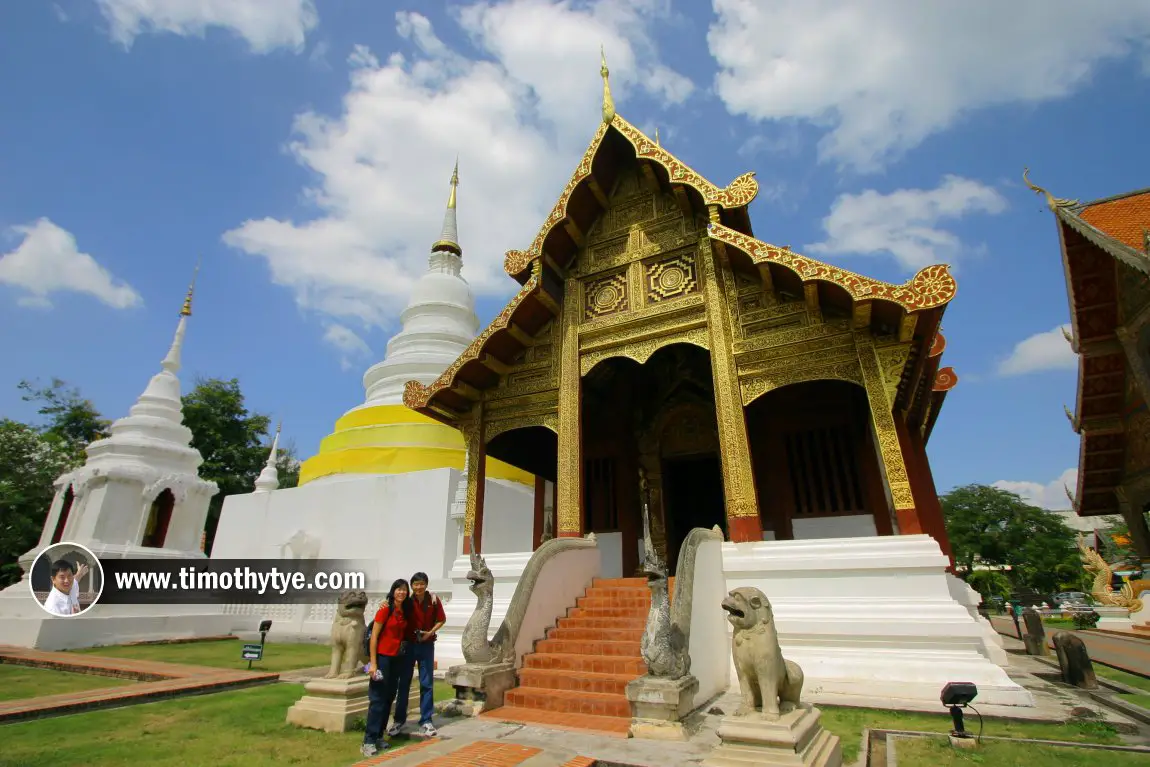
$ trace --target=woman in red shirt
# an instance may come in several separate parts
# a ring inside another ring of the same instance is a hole
[[[371,627],[369,678],[369,706],[363,744],[361,750],[363,756],[373,756],[389,746],[382,739],[388,716],[397,693],[397,683],[404,657],[410,652],[405,637],[412,619],[412,604],[409,598],[410,586],[405,579],[397,579],[392,585],[385,601],[377,612]]]

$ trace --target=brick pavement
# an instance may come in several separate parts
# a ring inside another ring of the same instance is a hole
[[[591,757],[579,756],[564,761],[559,757],[547,753],[543,748],[506,741],[451,739],[434,738],[419,742],[357,762],[352,767],[372,767],[385,764],[389,767],[519,767],[595,767],[597,760]]]
[[[98,689],[0,702],[0,723],[40,718],[102,708],[108,708],[188,695],[232,689],[278,681],[279,673],[223,669],[126,658],[113,658],[65,652],[48,652],[0,644],[0,663],[138,680],[139,684]]]

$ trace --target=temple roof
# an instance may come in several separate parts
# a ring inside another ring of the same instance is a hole
[[[1080,439],[1079,469],[1076,490],[1068,493],[1078,515],[1089,516],[1120,513],[1121,507],[1116,491],[1125,477],[1126,434],[1122,423],[1141,399],[1128,377],[1126,353],[1118,337],[1119,326],[1131,318],[1124,315],[1121,299],[1125,283],[1136,288],[1140,280],[1144,291],[1150,267],[1146,230],[1150,227],[1150,189],[1142,189],[1089,202],[1058,198],[1032,183],[1024,170],[1024,181],[1033,192],[1043,195],[1059,223],[1061,246],[1073,332],[1066,335],[1079,359],[1075,409],[1066,413]]]
[[[604,119],[529,248],[506,252],[504,270],[521,285],[520,290],[452,365],[430,386],[411,380],[404,389],[405,405],[450,424],[476,400],[478,390],[495,385],[534,334],[560,314],[564,272],[575,260],[595,219],[609,206],[608,196],[625,161],[639,161],[644,174],[673,195],[686,216],[708,215],[708,236],[726,245],[733,260],[750,269],[781,269],[779,277],[802,294],[807,286],[853,308],[856,313],[869,317],[873,304],[875,316],[913,330],[918,313],[927,317],[919,326],[925,345],[914,381],[924,384],[928,398],[938,372],[937,361],[924,352],[931,347],[943,309],[956,293],[956,284],[946,265],[927,266],[901,286],[859,275],[754,238],[747,208],[760,191],[754,172],[743,173],[723,188],[713,184],[615,112],[605,95]]]

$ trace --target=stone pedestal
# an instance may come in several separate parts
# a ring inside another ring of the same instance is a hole
[[[286,722],[297,726],[333,732],[345,732],[351,729],[354,721],[360,718],[366,719],[369,704],[368,697],[369,679],[365,674],[348,679],[315,679],[305,684],[305,696],[295,703],[287,713]]]
[[[758,714],[747,717],[723,717],[717,732],[722,742],[702,763],[702,767],[753,767],[751,765],[801,767],[842,767],[842,752],[839,738],[826,731],[820,724],[821,712],[807,704],[801,704],[798,708],[775,719],[760,719]]]
[[[662,678],[645,675],[629,682],[625,691],[632,713],[631,736],[637,738],[668,740],[686,740],[688,736],[682,721],[691,711],[694,697],[699,688],[699,681],[689,674],[677,679]]]
[[[517,684],[517,675],[513,663],[483,664],[466,664],[451,667],[445,675],[446,681],[453,686],[456,692],[456,698],[452,705],[453,713],[472,716],[503,706],[505,693]]]
[[[1130,612],[1128,608],[1113,606],[1096,606],[1092,609],[1099,614],[1100,618],[1095,628],[1131,631],[1133,628],[1133,623],[1130,617]]]

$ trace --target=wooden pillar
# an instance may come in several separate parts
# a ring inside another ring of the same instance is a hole
[[[724,252],[714,247],[709,236],[700,239],[699,248],[711,348],[710,353],[714,385],[715,401],[727,516],[728,538],[735,542],[762,541],[762,532],[744,410],[734,356],[730,308],[724,296],[725,289],[734,289],[733,278],[725,262],[717,263]],[[718,218],[718,206],[709,206],[712,221]]]
[[[901,419],[896,419],[895,423],[901,447],[906,460],[915,505],[923,531],[935,538],[943,552],[951,561],[951,569],[955,565],[946,529],[944,516],[933,479],[921,434],[917,430],[908,428]]]
[[[581,379],[578,328],[582,303],[581,286],[576,279],[570,278],[565,284],[561,337],[558,406],[558,464],[555,506],[557,537],[581,537],[583,533],[583,490]]]
[[[464,527],[463,554],[472,553],[471,542],[473,537],[475,545],[474,553],[481,554],[483,545],[482,541],[484,508],[486,457],[484,430],[484,414],[481,402],[475,406],[475,421],[462,428],[466,444],[466,465],[465,470],[467,479]]]
[[[856,338],[856,345],[873,425],[873,431],[879,454],[879,463],[890,507],[893,508],[897,534],[919,534],[924,532],[914,498],[892,411],[893,405],[888,396],[872,337],[868,334],[858,334]]]
[[[536,550],[541,545],[544,528],[544,512],[546,497],[546,480],[542,477],[536,474],[535,478],[532,550]]]

